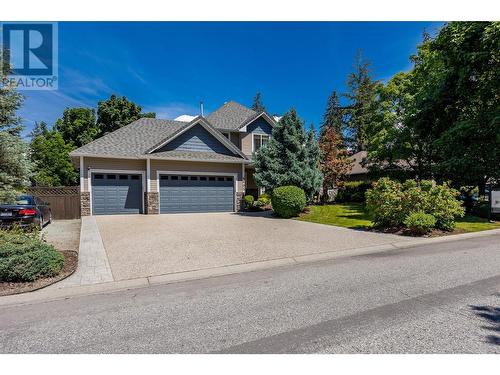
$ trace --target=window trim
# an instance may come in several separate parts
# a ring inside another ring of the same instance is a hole
[[[267,139],[268,143],[271,138],[271,136],[270,134],[262,133],[256,133],[252,132],[252,152],[255,152],[255,142],[256,136],[259,136],[261,140],[261,144],[260,147],[262,147],[262,138],[263,136],[267,137]]]

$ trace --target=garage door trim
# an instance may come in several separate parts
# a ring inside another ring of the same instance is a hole
[[[237,189],[237,179],[238,173],[230,172],[210,172],[188,171],[171,171],[157,170],[156,173],[158,200],[158,213],[162,212],[161,211],[160,202],[160,175],[183,175],[206,176],[225,176],[233,178],[233,212],[237,211],[236,210],[237,199],[236,198],[238,190]]]
[[[142,170],[129,170],[107,169],[100,169],[88,168],[87,183],[88,191],[90,194],[90,215],[93,215],[93,207],[92,201],[93,203],[92,188],[92,175],[96,173],[113,174],[137,174],[141,175],[142,187],[141,192],[141,196],[142,212],[144,212],[144,193],[146,190],[146,183],[145,179],[146,171]]]

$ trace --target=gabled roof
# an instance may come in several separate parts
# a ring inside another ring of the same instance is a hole
[[[117,130],[103,136],[71,152],[69,156],[85,156],[98,155],[103,156],[108,155],[112,156],[133,157],[138,157],[147,153],[150,148],[157,143],[159,139],[164,139],[190,125],[190,123],[168,120],[164,120],[148,118],[141,118]]]
[[[248,160],[246,156],[231,142],[218,131],[211,126],[203,117],[199,116],[189,123],[176,121],[144,118],[135,121],[130,124],[91,142],[71,152],[70,157],[86,156],[91,157],[115,157],[144,159],[149,157],[154,158],[179,160],[236,161]],[[233,156],[214,153],[187,151],[170,151],[154,152],[197,124],[201,125],[235,155]]]
[[[258,113],[234,101],[229,101],[219,108],[210,114],[207,119],[214,127],[220,130],[237,130],[246,123],[253,118],[257,117]]]
[[[196,116],[186,127],[181,128],[177,131],[166,137],[149,149],[147,153],[150,154],[166,145],[176,138],[190,129],[197,125],[201,125],[213,136],[221,143],[227,148],[235,154],[240,156],[246,160],[246,156],[230,141],[218,131],[204,118],[200,116]]]

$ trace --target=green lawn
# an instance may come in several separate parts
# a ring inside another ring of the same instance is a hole
[[[500,221],[490,222],[486,219],[470,215],[466,215],[466,216],[462,218],[457,220],[456,225],[456,229],[467,232],[472,232],[481,231],[500,228]]]
[[[351,228],[366,228],[371,227],[372,223],[362,204],[358,203],[345,203],[343,204],[321,205],[309,207],[310,212],[300,215],[297,220],[305,221]]]
[[[309,207],[309,212],[301,215],[296,219],[298,220],[337,226],[350,228],[363,229],[370,228],[373,224],[364,208],[363,204],[357,203],[345,203],[343,204],[321,205]],[[456,232],[473,232],[500,228],[500,221],[490,222],[486,219],[468,215],[464,216],[466,217],[457,220],[456,227]]]

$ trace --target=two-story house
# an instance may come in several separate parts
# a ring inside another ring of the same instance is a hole
[[[70,155],[80,172],[81,210],[83,215],[142,213],[149,214],[192,212],[228,212],[240,210],[244,194],[258,195],[258,189],[253,178],[252,154],[270,139],[275,120],[264,112],[258,113],[231,100],[206,117],[199,116],[188,122],[143,118],[123,127],[73,151]]]

